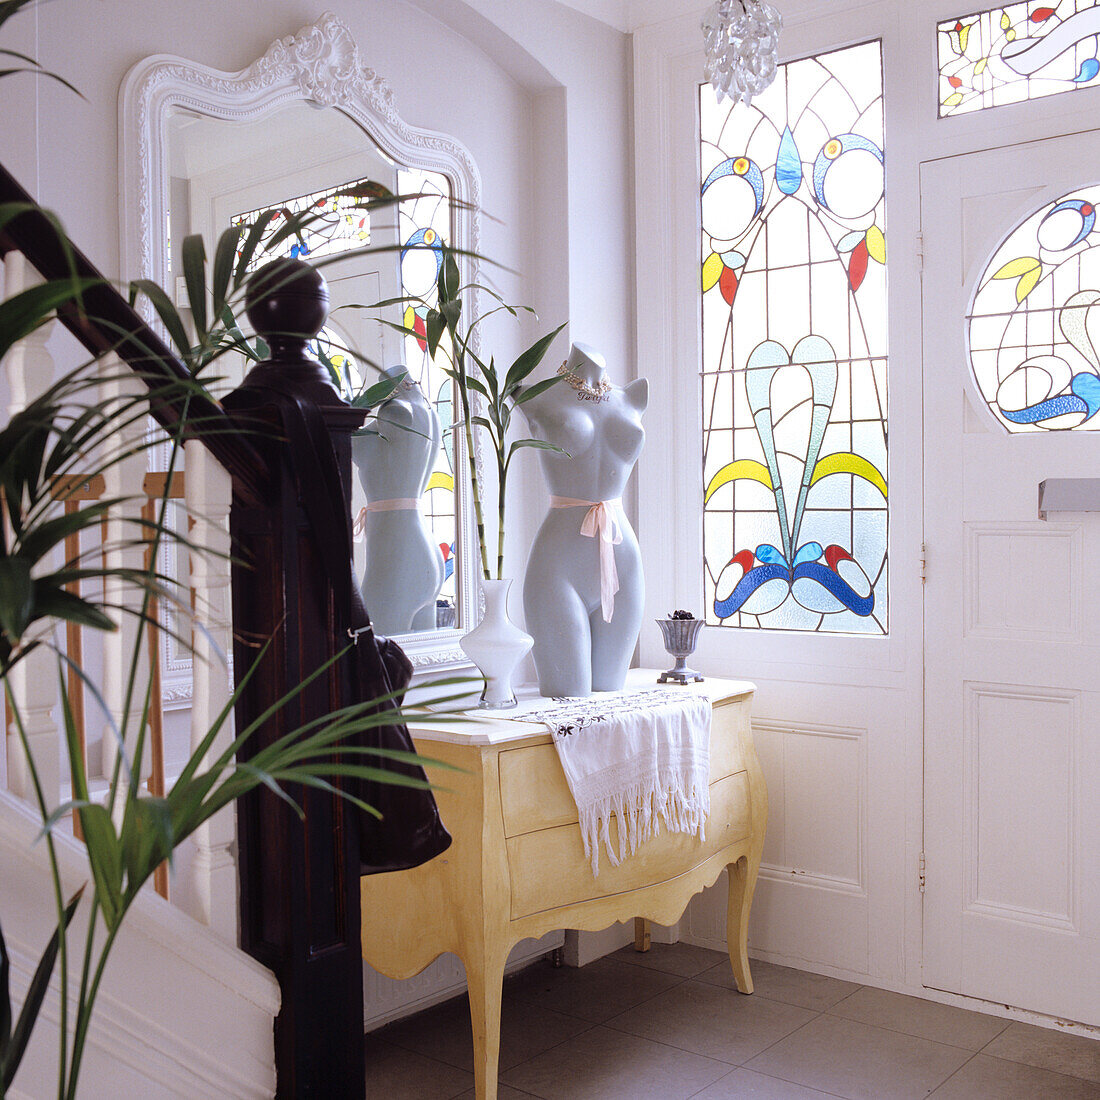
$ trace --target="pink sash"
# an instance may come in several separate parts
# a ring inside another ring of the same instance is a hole
[[[588,507],[580,528],[582,536],[599,538],[601,603],[604,622],[611,622],[614,608],[614,595],[620,590],[614,556],[614,546],[622,543],[622,531],[613,511],[615,507],[621,507],[621,498],[598,502],[555,496],[550,497],[550,506],[553,510],[576,507]]]
[[[419,500],[414,498],[394,498],[396,499],[374,501],[361,508],[355,519],[353,526],[353,535],[356,540],[360,539],[364,536],[367,513],[382,512],[402,510],[417,510],[419,506]]]

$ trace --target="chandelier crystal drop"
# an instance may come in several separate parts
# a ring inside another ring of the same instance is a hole
[[[706,56],[704,74],[721,99],[726,96],[750,105],[752,97],[760,94],[773,82],[777,71],[779,34],[782,27],[782,19],[778,11],[766,0],[717,0],[704,16],[702,24]]]

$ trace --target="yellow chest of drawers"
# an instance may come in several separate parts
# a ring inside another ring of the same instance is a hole
[[[691,898],[730,867],[727,936],[731,964],[740,992],[753,992],[746,947],[748,916],[760,861],[767,815],[767,793],[751,737],[750,713],[753,684],[712,679],[684,691],[704,691],[713,706],[710,783],[711,805],[704,842],[691,835],[663,833],[614,868],[602,853],[599,877],[594,877],[583,850],[576,809],[545,726],[481,717],[466,725],[409,726],[421,753],[462,770],[428,769],[444,822],[454,838],[450,849],[430,863],[412,870],[362,879],[362,956],[373,968],[393,978],[413,977],[445,951],[457,954],[466,968],[475,1052],[475,1081],[478,1100],[496,1097],[502,978],[509,950],[521,940],[559,928],[595,930],[632,917],[644,917],[665,925],[677,922]],[[653,684],[654,674],[635,672],[627,685]],[[618,845],[614,822],[611,843]]]

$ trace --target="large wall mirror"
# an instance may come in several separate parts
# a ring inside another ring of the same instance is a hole
[[[316,23],[272,44],[262,57],[240,73],[223,73],[181,58],[159,55],[137,64],[125,78],[120,92],[121,224],[125,276],[151,278],[172,291],[183,282],[177,243],[193,232],[203,235],[209,255],[223,230],[272,207],[322,212],[306,231],[260,261],[291,253],[322,262],[334,309],[316,350],[335,363],[354,384],[376,382],[378,368],[404,367],[407,380],[395,396],[428,405],[440,420],[441,444],[427,457],[418,488],[427,538],[443,569],[438,608],[423,609],[399,630],[378,621],[379,632],[395,633],[418,669],[442,670],[468,664],[457,640],[477,619],[476,533],[464,478],[454,475],[465,468],[462,433],[449,431],[454,404],[450,384],[429,354],[416,311],[401,305],[379,310],[361,307],[406,295],[432,296],[441,240],[460,250],[463,281],[476,283],[473,259],[478,249],[480,178],[468,151],[448,136],[408,126],[397,114],[390,88],[363,64],[347,26],[330,13]],[[405,198],[397,205],[366,213],[342,192],[368,179]],[[238,383],[246,365],[223,360],[218,370],[227,388]],[[177,670],[183,683],[186,654],[166,653],[169,681]],[[353,512],[367,501],[359,478],[354,478]],[[367,562],[362,544],[357,544],[357,572],[362,579]],[[384,324],[385,319],[420,331],[407,336]],[[424,439],[414,428],[409,440]]]

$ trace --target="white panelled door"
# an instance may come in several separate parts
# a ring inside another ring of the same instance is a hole
[[[1048,478],[1100,478],[1100,432],[1043,430],[1011,435],[986,405],[970,372],[965,322],[974,288],[1003,239],[1029,215],[1062,196],[1093,184],[1100,205],[1100,131],[939,160],[921,166],[923,289],[926,589],[924,985],[1087,1023],[1100,1021],[1100,512],[1054,513],[1038,519],[1037,484]],[[1044,329],[1061,341],[1058,287],[1043,312],[1043,287],[1037,286],[1028,321],[1004,327],[1008,344],[1027,329],[1029,343]],[[1100,355],[1100,305],[1079,311],[1083,359]],[[1028,254],[1001,279],[1019,296],[1029,294]],[[1044,395],[1029,391],[1024,402],[1002,393],[1006,409],[1040,401]]]

